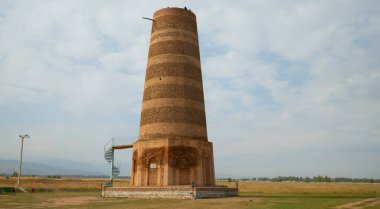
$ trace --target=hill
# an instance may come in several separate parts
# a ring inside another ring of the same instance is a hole
[[[22,175],[56,175],[71,176],[69,175],[78,176],[101,176],[107,174],[101,170],[97,169],[90,165],[83,163],[71,163],[67,162],[55,163],[55,165],[41,163],[27,162],[23,162],[22,171]],[[14,171],[18,171],[19,162],[16,160],[4,160],[0,159],[0,174],[6,174],[11,175]],[[77,164],[81,164],[81,169],[79,169]],[[72,164],[74,166],[69,166]]]

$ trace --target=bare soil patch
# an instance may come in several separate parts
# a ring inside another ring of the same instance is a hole
[[[87,196],[80,196],[78,197],[70,197],[56,198],[48,200],[39,204],[38,206],[41,207],[45,208],[46,207],[55,207],[71,205],[78,205],[85,204],[91,202],[97,201],[101,201],[102,199],[101,197]]]
[[[375,197],[377,198],[370,198],[358,201],[348,203],[341,205],[336,206],[335,209],[362,209],[367,207],[380,205],[380,197]]]

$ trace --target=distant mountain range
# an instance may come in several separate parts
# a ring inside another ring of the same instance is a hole
[[[76,175],[83,176],[100,176],[107,175],[106,167],[103,169],[98,166],[96,166],[80,162],[76,162],[63,160],[56,160],[51,162],[45,163],[23,162],[22,169],[22,175],[55,175],[68,176],[73,175],[78,176]],[[0,174],[11,174],[15,171],[18,171],[19,162],[16,160],[4,160],[0,159]]]
[[[108,170],[109,167],[107,163],[101,164],[103,163],[92,164],[81,162],[74,161],[63,159],[57,159],[53,158],[45,159],[40,158],[38,159],[34,159],[35,162],[23,162],[22,169],[22,175],[37,175],[46,176],[50,175],[73,176],[105,176],[109,175]],[[0,159],[0,174],[4,174],[11,175],[14,171],[18,172],[19,160],[6,160]],[[243,177],[234,175],[222,173],[216,173],[216,178],[241,178]],[[124,166],[122,174],[120,174],[124,176],[129,175],[129,164]]]

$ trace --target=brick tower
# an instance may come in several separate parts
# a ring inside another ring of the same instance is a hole
[[[144,90],[139,135],[138,141],[133,144],[132,170],[131,185],[136,186],[161,186],[180,185],[211,186],[215,185],[214,163],[212,143],[208,141],[201,69],[196,18],[195,14],[189,10],[180,8],[164,8],[155,12],[153,18]]]

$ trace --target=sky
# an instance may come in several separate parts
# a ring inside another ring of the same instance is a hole
[[[164,7],[187,7],[197,15],[209,142],[213,142],[216,174],[223,175],[254,177],[264,176],[273,177],[280,175],[307,176],[325,175],[332,176],[380,178],[380,4],[375,0],[289,0],[277,1],[273,0],[205,1],[102,0],[60,1],[50,0],[28,1],[0,0],[0,159],[18,159],[20,147],[19,135],[27,133],[32,137],[24,142],[24,160],[38,162],[54,158],[97,164],[105,162],[103,158],[103,145],[113,137],[127,137],[133,140],[138,136],[143,89],[151,27],[151,22],[141,18],[153,16],[154,11]],[[131,150],[123,150],[116,153],[124,174],[130,174]]]

